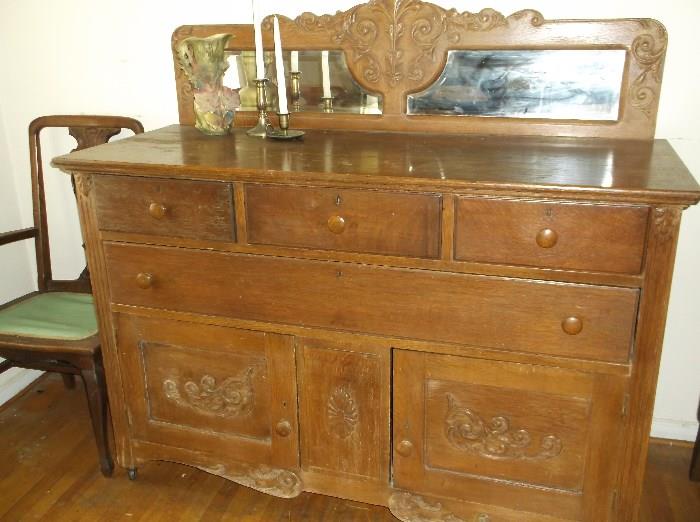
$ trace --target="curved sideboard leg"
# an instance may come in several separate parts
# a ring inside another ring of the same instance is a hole
[[[299,475],[295,472],[290,470],[275,468],[265,465],[236,465],[236,469],[228,469],[223,463],[213,467],[196,466],[201,470],[223,477],[237,483],[270,495],[283,498],[292,498],[298,496],[303,490],[303,483]]]
[[[440,502],[430,503],[420,496],[405,492],[395,492],[389,499],[388,506],[392,514],[397,518],[403,522],[489,522],[490,518],[488,514],[484,513],[478,513],[466,519],[457,516],[443,507]]]

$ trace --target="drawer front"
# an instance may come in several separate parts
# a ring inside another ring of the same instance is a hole
[[[246,186],[247,230],[249,243],[417,257],[434,258],[439,255],[441,198],[435,195],[379,192],[358,190],[303,188],[251,184]]]
[[[624,362],[628,357],[635,321],[638,291],[630,289],[534,281],[316,261],[160,247],[109,244],[105,246],[112,300],[118,303],[274,322],[483,346],[504,349]]]
[[[220,241],[235,241],[235,234],[233,204],[231,185],[225,183],[179,180],[146,179],[131,177],[103,176],[94,176],[94,186],[97,220],[101,230]]]
[[[119,354],[123,368],[131,428],[136,439],[211,454],[221,462],[241,461],[265,463],[282,468],[298,468],[298,438],[294,347],[289,337],[237,329],[160,319],[152,319],[121,315],[118,322],[119,334]]]
[[[458,260],[567,269],[636,274],[641,271],[648,213],[647,207],[602,205],[574,203],[555,203],[463,197],[458,199],[456,210],[455,256]]]
[[[626,378],[592,374],[558,368],[394,350],[394,481],[397,488],[540,513],[568,520],[608,521],[623,436],[622,409]]]

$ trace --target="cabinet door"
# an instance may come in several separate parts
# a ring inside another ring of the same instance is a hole
[[[168,447],[188,450],[190,454],[207,456],[203,461],[223,475],[240,474],[242,467],[234,465],[241,462],[287,469],[298,468],[298,438],[294,347],[290,337],[224,327],[169,320],[119,315],[119,352],[125,371],[125,387],[133,437],[137,441],[159,446],[159,455],[168,457]]]
[[[299,385],[299,400],[301,432],[301,461],[305,485],[311,490],[333,495],[339,495],[367,502],[385,503],[389,477],[390,441],[390,347],[364,341],[340,342],[300,339],[297,348],[297,366]]]
[[[394,487],[414,492],[445,496],[485,505],[492,505],[570,520],[604,521],[609,519],[614,499],[617,464],[623,432],[622,412],[625,378],[580,372],[566,369],[396,350],[394,354]]]

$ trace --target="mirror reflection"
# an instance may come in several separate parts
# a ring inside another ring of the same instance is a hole
[[[425,91],[408,96],[408,114],[433,114],[588,120],[617,120],[625,59],[625,50],[517,50],[449,51],[446,66],[438,80]]]
[[[329,110],[328,103],[324,104],[324,98],[332,97],[332,113],[382,114],[382,96],[364,90],[353,78],[348,69],[343,51],[284,51],[286,85],[290,111],[315,112],[325,112]],[[227,53],[229,67],[224,78],[224,86],[239,90],[241,105],[237,110],[248,111],[256,111],[255,68],[255,51],[237,51]],[[269,111],[278,111],[277,85],[277,78],[274,63],[274,53],[267,50],[264,54],[266,74],[270,81],[267,104]]]

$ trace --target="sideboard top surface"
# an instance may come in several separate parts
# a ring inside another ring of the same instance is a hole
[[[689,205],[700,201],[700,187],[666,140],[638,141],[545,137],[507,137],[309,130],[303,139],[284,142],[248,137],[243,129],[237,129],[229,136],[218,137],[206,136],[191,126],[173,125],[136,136],[55,158],[54,165],[66,171],[199,179],[302,183],[386,187],[408,190],[459,192],[483,192],[537,196],[569,197]]]

